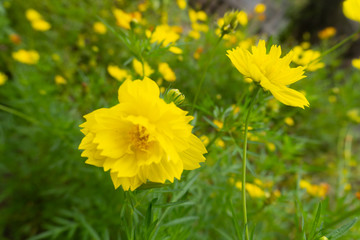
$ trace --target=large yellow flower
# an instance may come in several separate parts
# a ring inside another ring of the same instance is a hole
[[[360,0],[345,0],[343,3],[343,11],[345,16],[350,19],[355,21],[360,22]]]
[[[249,78],[258,83],[266,90],[268,90],[272,93],[274,97],[284,104],[291,106],[304,108],[304,106],[309,106],[309,103],[303,94],[287,87],[289,85],[305,77],[303,67],[291,68],[289,65],[293,57],[293,52],[288,53],[285,57],[281,58],[281,47],[279,46],[273,45],[268,53],[266,52],[265,40],[260,40],[257,46],[252,46],[252,54],[247,50],[240,47],[227,51],[227,55],[239,72],[243,74],[245,78]]]
[[[153,80],[144,77],[144,80],[126,81],[120,87],[118,93],[119,103],[113,107],[98,109],[89,114],[85,115],[86,122],[80,125],[85,136],[78,149],[84,149],[82,156],[88,158],[86,163],[104,168],[104,172],[109,170],[115,189],[121,185],[124,190],[133,190],[148,181],[163,183],[167,180],[173,182],[175,178],[180,179],[183,170],[191,170],[200,167],[199,162],[204,162],[206,150],[203,144],[192,132],[192,127],[189,123],[193,117],[186,116],[187,112],[183,111],[173,103],[168,104],[163,100],[159,98],[159,88]]]

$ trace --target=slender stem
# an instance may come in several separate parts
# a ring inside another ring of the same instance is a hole
[[[198,98],[201,91],[202,86],[205,79],[206,74],[214,56],[216,49],[219,44],[224,36],[225,35],[221,35],[216,44],[213,50],[212,51],[211,55],[208,61],[206,61],[206,65],[202,73],[202,76],[196,93],[195,96],[192,106],[191,115],[193,115],[194,109]]]
[[[4,111],[19,117],[30,122],[34,124],[38,124],[40,123],[36,120],[19,111],[16,110],[8,107],[1,104],[0,105],[0,110]]]
[[[243,202],[242,200],[243,210],[243,219],[245,230],[245,240],[249,240],[248,222],[247,219],[246,198],[246,191],[245,187],[246,181],[246,171],[247,151],[247,144],[248,126],[251,113],[251,111],[255,102],[257,96],[260,89],[260,87],[257,87],[254,94],[249,106],[245,121],[244,132],[243,151],[242,172],[242,196]]]

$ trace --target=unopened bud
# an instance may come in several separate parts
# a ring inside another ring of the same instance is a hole
[[[229,33],[233,31],[237,28],[239,22],[237,17],[239,13],[239,11],[229,11],[231,12],[226,12],[223,18],[223,23],[221,27],[221,31],[222,35],[228,34]]]
[[[185,98],[185,96],[177,89],[170,89],[165,95],[164,99],[166,103],[174,102],[174,104],[178,106],[182,104],[184,102]]]

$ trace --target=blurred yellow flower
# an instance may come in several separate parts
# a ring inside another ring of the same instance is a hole
[[[155,30],[151,35],[150,42],[153,43],[158,42],[156,43],[161,44],[165,47],[171,44],[174,44],[180,37],[180,36],[176,31],[176,30],[168,25],[158,25]]]
[[[286,117],[284,120],[285,123],[289,126],[294,126],[294,124],[295,124],[293,119],[290,117]]]
[[[62,85],[67,84],[67,82],[65,78],[59,75],[56,75],[54,80],[56,81],[54,82],[58,85]]]
[[[26,64],[33,65],[31,64],[36,64],[39,60],[40,57],[37,51],[33,50],[29,50],[29,51],[22,49],[21,49],[16,52],[13,52],[12,55],[13,59],[14,59],[19,62]]]
[[[107,32],[107,28],[106,27],[102,22],[96,22],[93,24],[93,28],[96,33],[101,34],[105,34]]]
[[[359,109],[355,108],[355,109],[348,110],[347,112],[347,116],[348,116],[350,120],[354,121],[356,123],[360,123],[360,113]]]
[[[356,58],[358,59],[353,59],[352,62],[352,66],[358,69],[360,69],[360,58]]]
[[[51,25],[47,22],[45,20],[39,19],[41,20],[36,20],[31,22],[31,24],[34,30],[41,31],[48,31],[51,27]]]
[[[181,48],[172,46],[169,48],[169,51],[175,54],[182,54],[183,52],[183,50]]]
[[[236,49],[228,50],[227,55],[239,72],[243,74],[245,78],[250,78],[254,81],[259,83],[265,90],[269,90],[276,99],[286,105],[303,108],[305,106],[309,106],[309,103],[303,94],[288,87],[287,86],[304,78],[304,67],[291,68],[289,65],[293,57],[293,52],[288,53],[285,57],[281,58],[281,47],[274,45],[271,48],[269,53],[266,52],[265,40],[260,40],[257,46],[252,46],[252,53],[245,49],[238,47]]]
[[[133,67],[136,73],[140,76],[147,76],[147,77],[154,73],[154,70],[149,66],[147,62],[144,62],[144,67],[143,69],[143,64],[141,62],[134,58],[133,61]]]
[[[300,46],[296,46],[293,50],[294,54],[293,62],[294,62],[299,65],[305,67],[306,70],[311,71],[315,71],[319,69],[324,67],[326,65],[322,62],[320,62],[320,58],[321,54],[319,51],[316,51],[311,49],[305,50],[301,47]]]
[[[216,119],[214,119],[213,122],[216,127],[217,125],[217,130],[221,130],[223,127],[223,122]]]
[[[246,12],[242,10],[238,13],[237,18],[238,22],[243,26],[246,26],[248,23],[248,17]]]
[[[261,3],[257,4],[256,4],[254,8],[254,12],[258,14],[261,14],[265,12],[266,10],[266,5]]]
[[[5,84],[8,78],[7,75],[3,74],[5,73],[0,72],[0,86]]]
[[[262,198],[266,197],[266,192],[263,190],[258,186],[254,184],[250,183],[245,183],[245,188],[246,190],[252,198]],[[241,181],[237,181],[235,185],[239,190],[242,190],[242,183]]]
[[[208,24],[202,23],[205,22],[207,19],[207,14],[203,11],[196,11],[192,9],[189,9],[189,16],[191,23],[192,30],[188,33],[189,36],[195,39],[199,39],[200,37],[200,32],[207,32],[209,28]]]
[[[355,21],[360,22],[360,1],[358,0],[345,0],[343,3],[343,12],[346,17],[350,19]]]
[[[137,22],[137,23],[141,21],[142,17],[140,12],[127,13],[120,9],[115,8],[113,11],[114,17],[115,15],[117,25],[125,29],[129,30],[130,28],[130,23],[133,22]]]
[[[200,137],[200,139],[203,143],[206,147],[209,143],[209,138],[205,135],[204,135]]]
[[[323,39],[327,39],[333,37],[336,33],[336,29],[333,27],[328,27],[324,29],[319,32],[318,31],[318,36],[319,38],[325,40]]]
[[[324,198],[327,194],[330,186],[326,183],[322,183],[318,185],[314,185],[309,182],[305,180],[300,180],[300,182],[299,184],[301,189],[306,189],[307,193],[308,193],[313,196],[318,197]]]
[[[111,179],[116,189],[120,186],[125,190],[134,190],[144,183],[151,182],[165,183],[166,180],[173,182],[175,178],[180,179],[183,170],[192,170],[200,167],[199,163],[205,161],[203,155],[207,152],[203,144],[192,132],[192,127],[189,123],[194,117],[186,116],[187,112],[180,109],[173,103],[168,104],[159,98],[160,91],[156,83],[147,77],[142,80],[126,81],[121,85],[118,92],[119,104],[109,108],[102,108],[84,116],[86,122],[80,125],[85,136],[78,149],[84,149],[82,156],[88,158],[85,163],[104,168],[104,172],[110,170]]]
[[[187,4],[186,0],[176,0],[178,7],[183,10],[186,8]]]
[[[170,67],[167,63],[163,62],[164,63],[159,63],[158,70],[162,75],[166,81],[171,82],[175,81],[176,80],[176,76],[172,69]]]
[[[132,78],[130,74],[129,74],[127,70],[121,69],[118,66],[114,65],[109,65],[107,68],[107,70],[110,76],[111,76],[119,81],[127,80],[131,80]]]
[[[225,147],[225,143],[222,139],[218,139],[215,141],[215,145],[219,147],[224,148]]]
[[[36,11],[37,10],[31,9],[27,9],[25,13],[26,17],[29,21],[32,21],[41,20],[42,18],[41,14]]]

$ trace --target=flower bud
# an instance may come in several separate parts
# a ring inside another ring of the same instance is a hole
[[[174,102],[175,105],[179,106],[184,102],[185,98],[185,96],[177,89],[171,89],[165,94],[164,99],[164,101],[168,103],[173,102]]]

